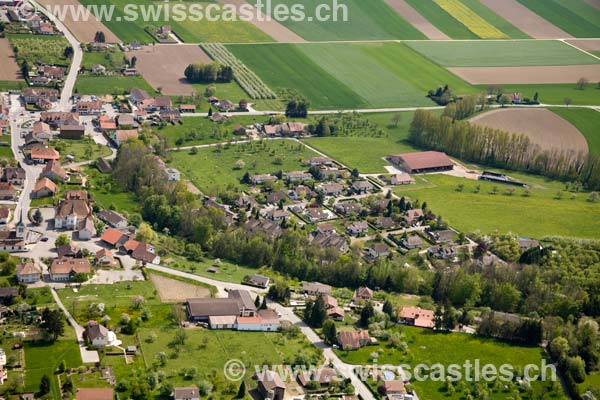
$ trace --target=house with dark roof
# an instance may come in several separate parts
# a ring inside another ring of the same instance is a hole
[[[389,256],[390,252],[390,248],[387,244],[383,243],[376,243],[367,249],[367,255],[371,258],[375,260],[375,259],[382,258]]]
[[[112,227],[118,229],[123,229],[128,226],[128,222],[126,218],[120,214],[110,209],[105,209],[107,210],[102,210],[96,214],[97,218],[106,223]]]
[[[90,215],[91,209],[86,200],[80,199],[68,199],[61,201],[55,209],[55,213],[54,224],[56,229],[61,229],[74,230],[79,228],[80,222]]]
[[[40,176],[48,178],[55,182],[66,182],[69,180],[69,176],[61,165],[59,161],[54,159],[48,161],[42,170]]]
[[[274,400],[283,400],[285,393],[285,384],[282,380],[278,373],[274,371],[264,371],[256,375],[257,377],[258,385],[257,392],[261,395],[263,399]]]

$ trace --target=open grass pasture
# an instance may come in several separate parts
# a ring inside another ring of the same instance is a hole
[[[591,109],[575,108],[553,108],[552,111],[571,123],[584,135],[588,143],[589,152],[596,154],[600,154],[600,113]]]
[[[460,41],[450,42],[421,41],[407,42],[408,45],[436,63],[446,67],[486,67],[519,66],[548,66],[571,65],[599,64],[600,61],[560,41],[554,40],[544,40],[504,41],[497,41],[463,42]]]
[[[121,76],[79,76],[76,83],[76,89],[79,94],[93,94],[97,95],[116,94],[122,94],[129,91],[134,88],[142,89],[148,91],[148,93],[153,93],[154,89],[140,76],[129,77]]]
[[[376,346],[367,346],[357,351],[348,352],[337,350],[338,355],[346,362],[353,364],[367,365],[372,364],[372,353],[379,352],[377,364],[381,365],[388,364],[394,365],[407,364],[413,368],[422,363],[430,366],[439,363],[446,367],[452,364],[463,365],[468,359],[472,365],[479,359],[480,365],[491,364],[497,367],[503,364],[510,364],[513,368],[522,367],[528,364],[540,366],[544,357],[544,351],[538,347],[526,347],[513,345],[492,339],[478,337],[474,335],[455,333],[446,334],[419,328],[405,326],[397,328],[403,336],[403,340],[408,346],[408,352],[392,348],[385,340]],[[421,398],[434,399],[454,398],[444,390],[445,382],[429,379],[424,381],[415,380],[411,382]],[[490,398],[497,399],[510,399],[513,393],[489,388]],[[551,383],[534,382],[532,386],[534,390],[534,399],[536,392],[539,396],[543,389],[551,389]],[[559,393],[551,393],[558,398],[565,398]]]
[[[522,4],[530,9],[559,28],[576,37],[600,37],[600,10],[593,7],[584,0],[517,0]]]
[[[471,232],[478,230],[484,233],[504,233],[511,232],[520,236],[540,238],[552,235],[579,238],[597,238],[600,227],[600,208],[597,203],[588,202],[589,193],[573,193],[564,191],[565,187],[563,183],[530,175],[521,174],[507,171],[508,175],[529,185],[531,193],[527,196],[524,189],[518,189],[510,195],[506,186],[443,175],[429,175],[417,176],[417,182],[422,184],[394,189],[396,194],[427,202],[429,207],[460,231]],[[463,189],[459,192],[459,185],[463,185]],[[556,197],[560,191],[561,199]],[[494,187],[498,191],[494,195]]]
[[[248,143],[198,149],[197,154],[191,154],[190,150],[170,152],[173,166],[178,169],[199,188],[204,191],[213,192],[230,186],[241,187],[240,180],[247,171],[250,175],[265,174],[280,171],[295,171],[307,169],[304,162],[317,155],[300,143],[289,140],[275,140],[256,143]],[[237,160],[243,160],[244,168],[236,169]]]
[[[312,108],[329,109],[418,106],[434,105],[426,96],[427,91],[441,85],[449,84],[457,93],[474,93],[476,89],[443,68],[431,62],[404,44],[386,42],[384,43],[342,43],[282,45],[229,46],[230,50],[253,70],[271,87],[292,89],[304,95],[310,101]]]
[[[336,20],[319,21],[314,14],[315,7],[323,3],[319,0],[307,0],[302,3],[306,11],[307,18],[300,21],[293,21],[289,20],[280,22],[303,38],[309,41],[350,40],[412,39],[425,39],[425,36],[395,12],[382,0],[372,0],[368,1],[358,0],[347,0],[343,2],[347,9],[347,20],[344,20],[344,16],[340,10]],[[272,2],[274,7],[278,4],[284,4],[290,7],[295,4],[293,0],[278,0]],[[257,0],[250,0],[254,5]]]
[[[210,42],[264,42],[273,41],[270,37],[248,22],[244,21],[226,21],[219,17],[219,10],[214,10],[213,15],[218,18],[214,21],[209,21],[205,19],[198,21],[191,20],[194,16],[192,12],[184,11],[188,18],[181,21],[176,21],[170,17],[167,23],[165,15],[173,12],[173,5],[166,3],[156,3],[150,0],[136,1],[140,18],[133,19],[125,13],[125,6],[130,3],[126,0],[82,0],[82,4],[89,6],[93,4],[101,5],[114,4],[115,6],[113,17],[110,21],[105,21],[105,25],[122,40],[127,43],[137,41],[144,43],[154,43],[154,38],[144,30],[148,26],[154,24],[153,29],[165,24],[171,25],[173,31],[185,42],[197,43],[205,41]],[[153,6],[159,18],[142,18],[145,10],[149,12],[149,6]],[[214,3],[204,2],[197,2],[204,7]],[[152,24],[145,22],[152,20]]]
[[[430,22],[452,39],[479,39],[479,37],[472,32],[464,25],[460,23],[444,10],[433,0],[406,0],[406,2]]]

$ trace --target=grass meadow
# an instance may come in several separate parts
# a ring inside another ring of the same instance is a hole
[[[598,64],[600,61],[560,41],[554,40],[544,40],[504,41],[493,41],[463,42],[460,41],[450,42],[422,41],[406,42],[409,46],[436,63],[446,67],[491,67],[514,66],[545,66],[591,64]]]
[[[343,19],[343,14],[338,14],[337,20],[319,21],[314,14],[315,7],[323,2],[319,0],[305,0],[303,3],[307,17],[301,21],[282,21],[283,25],[287,27],[308,41],[363,40],[402,39],[425,39],[424,35],[401,17],[382,0],[347,0],[342,3],[348,7],[347,20]],[[274,7],[278,4],[285,4],[289,6],[296,4],[293,0],[277,0],[272,2]],[[256,4],[256,0],[250,0],[251,3]]]
[[[396,365],[407,364],[413,367],[422,363],[430,366],[437,363],[447,366],[454,364],[463,365],[468,359],[473,365],[477,359],[481,365],[491,364],[497,367],[503,364],[508,364],[515,367],[523,367],[528,364],[534,364],[540,366],[544,357],[543,349],[536,347],[526,347],[513,345],[493,339],[483,338],[473,335],[458,333],[438,333],[430,330],[405,326],[396,328],[403,336],[403,340],[408,346],[408,351],[404,351],[391,347],[385,340],[376,346],[367,346],[355,351],[348,352],[336,349],[337,354],[347,363],[361,365],[368,365],[372,364],[373,355],[377,354],[377,365]],[[453,397],[444,390],[445,383],[431,380],[423,381],[411,380],[420,398],[437,400]],[[497,399],[510,399],[513,393],[498,390],[494,391],[490,389],[490,398]],[[552,388],[550,383],[533,382],[534,393],[540,395],[543,390]],[[559,398],[563,398],[560,394],[554,393]]]
[[[596,204],[588,201],[589,193],[576,193],[566,192],[563,183],[539,177],[506,171],[508,175],[529,185],[531,193],[527,196],[524,189],[518,189],[511,195],[506,186],[437,174],[417,176],[417,185],[395,188],[395,194],[427,202],[429,207],[460,231],[471,232],[478,230],[484,233],[504,233],[511,232],[520,236],[540,238],[550,235],[580,238],[596,238],[600,228],[600,207]],[[561,199],[556,197],[560,191]],[[494,187],[498,191],[494,195]],[[462,191],[458,186],[463,185]]]
[[[589,151],[592,153],[600,155],[600,112],[591,109],[575,108],[552,108],[551,110],[577,127],[580,132],[584,135],[588,143]]]
[[[198,149],[196,154],[192,154],[189,150],[175,151],[171,152],[172,165],[179,170],[202,191],[211,192],[231,186],[239,188],[241,179],[247,171],[250,175],[272,173],[280,170],[285,172],[290,171],[305,170],[304,161],[318,155],[299,143],[289,140],[275,140],[256,143],[250,143]],[[239,159],[244,162],[244,167],[236,170],[236,163]]]
[[[553,24],[575,37],[600,37],[600,11],[589,4],[584,0],[517,0],[522,4]]]
[[[75,88],[79,94],[89,94],[102,95],[129,92],[131,89],[136,88],[145,90],[152,94],[155,90],[146,82],[142,76],[127,77],[123,76],[79,76],[77,80]]]

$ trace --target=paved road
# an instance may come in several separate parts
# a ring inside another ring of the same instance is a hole
[[[86,349],[85,341],[83,336],[84,328],[80,325],[77,322],[63,304],[60,299],[54,288],[50,290],[55,301],[58,306],[66,316],[69,322],[74,329],[75,330],[79,346],[82,360],[83,363],[95,363],[100,361],[99,356],[97,351],[91,351]]]

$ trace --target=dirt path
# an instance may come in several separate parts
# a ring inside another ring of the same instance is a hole
[[[0,38],[0,81],[17,81],[21,79],[21,75],[20,70],[17,63],[11,46],[7,38]]]
[[[256,15],[262,20],[257,20],[257,18],[252,18],[249,22],[251,23],[278,42],[300,43],[305,41],[304,39],[277,21],[272,19],[268,21],[263,19],[268,18],[260,11],[255,9],[256,11]],[[224,4],[233,4],[238,10],[241,6],[248,7],[249,3],[244,0],[219,0]]]
[[[430,39],[435,40],[448,40],[450,38],[427,20],[413,8],[403,0],[385,0],[386,3],[408,22]]]
[[[478,115],[470,120],[472,124],[491,127],[514,133],[521,133],[526,135],[530,138],[532,142],[537,144],[543,149],[551,149],[555,148],[563,150],[572,150],[575,152],[588,152],[588,146],[587,141],[580,131],[573,125],[556,114],[549,110],[540,108],[512,108],[510,109],[501,109],[495,110]]]
[[[566,83],[574,83],[583,77],[587,78],[590,82],[596,82],[600,81],[600,64],[593,64],[590,65],[548,66],[506,67],[450,67],[448,70],[471,84],[543,84]]]
[[[537,39],[566,38],[571,38],[572,36],[552,24],[515,0],[481,0],[482,3],[497,14],[505,19],[523,32]]]
[[[585,0],[588,4],[598,9],[600,9],[600,0]]]
[[[70,8],[68,13],[66,13],[64,21],[62,21],[73,34],[79,42],[94,42],[94,37],[96,32],[100,31],[104,32],[105,36],[106,42],[111,43],[118,43],[122,41],[90,12],[89,18],[83,18],[79,21],[75,21]],[[66,6],[83,7],[78,0],[39,0],[39,3],[44,6],[53,5],[51,6],[59,5]]]

